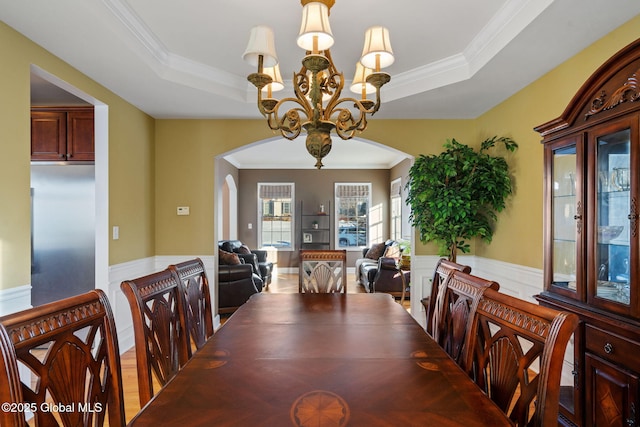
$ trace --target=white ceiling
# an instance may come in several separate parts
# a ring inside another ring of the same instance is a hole
[[[256,105],[256,91],[245,77],[254,70],[241,60],[251,27],[263,23],[274,28],[280,66],[286,81],[298,70],[303,53],[295,44],[301,13],[300,0],[222,0],[205,2],[201,0],[0,0],[0,19],[88,76],[155,118],[260,118]],[[632,0],[410,0],[337,0],[331,11],[330,21],[335,40],[332,55],[337,67],[350,82],[362,47],[365,29],[373,24],[389,27],[396,62],[386,70],[392,77],[391,82],[382,88],[383,107],[371,120],[379,118],[476,118],[640,12],[640,2]],[[397,154],[360,142],[338,140],[325,163],[327,167],[342,167],[359,158],[369,166],[387,168],[398,160]],[[231,160],[241,167],[264,167],[264,162],[255,161],[271,155],[277,160],[287,157],[297,161],[292,149],[303,146],[302,141],[280,141],[277,145],[286,149],[286,156],[277,150],[276,142],[252,147],[248,156],[236,151]],[[46,85],[34,85],[34,103],[47,97]],[[314,163],[302,147],[305,165]],[[350,143],[356,150],[350,153],[341,153]],[[378,158],[362,158],[370,152]]]

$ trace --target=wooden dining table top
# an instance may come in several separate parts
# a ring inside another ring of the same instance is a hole
[[[261,294],[255,295],[235,313],[193,357],[185,366],[130,422],[131,427],[191,426],[323,426],[493,426],[513,425],[503,413],[426,333],[408,313],[387,294]]]

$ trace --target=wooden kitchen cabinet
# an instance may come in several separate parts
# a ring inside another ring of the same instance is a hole
[[[639,407],[640,347],[640,240],[638,223],[640,208],[640,92],[637,79],[640,73],[640,39],[617,53],[605,63],[584,83],[560,117],[535,128],[543,137],[544,156],[544,291],[536,297],[541,304],[576,313],[582,321],[568,347],[563,374],[559,425],[567,426],[637,426],[640,421],[637,412]]]
[[[88,108],[84,107],[79,108],[65,107],[33,107],[31,111],[31,160],[38,161],[94,161],[94,114],[93,107]]]

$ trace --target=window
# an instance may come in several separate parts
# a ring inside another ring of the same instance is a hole
[[[390,196],[391,216],[391,239],[398,241],[402,239],[402,211],[401,178],[399,178],[391,182]]]
[[[293,203],[294,187],[294,183],[258,183],[258,215],[259,221],[258,228],[258,243],[259,247],[270,246],[278,248],[292,248],[294,226]]]
[[[368,245],[369,209],[371,202],[370,198],[371,192],[371,184],[361,184],[335,183],[336,231],[337,236],[336,240],[338,248],[362,247]]]

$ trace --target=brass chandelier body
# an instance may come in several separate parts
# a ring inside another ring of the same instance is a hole
[[[381,61],[376,61],[377,67],[369,72],[367,77],[361,81],[361,99],[350,97],[340,98],[345,82],[343,73],[337,71],[332,59],[329,49],[317,50],[317,40],[314,40],[313,48],[306,51],[300,71],[293,74],[293,86],[295,97],[287,97],[279,100],[272,98],[270,85],[274,82],[274,78],[265,72],[262,53],[257,55],[258,72],[249,75],[248,79],[258,90],[258,109],[266,119],[270,129],[280,132],[283,137],[292,140],[298,137],[303,129],[307,132],[306,143],[307,150],[316,160],[315,168],[319,169],[323,166],[322,159],[332,150],[331,135],[333,129],[344,141],[353,138],[357,132],[365,131],[367,124],[367,114],[373,115],[380,107],[380,87],[390,81],[389,74],[379,71]],[[315,1],[302,0],[303,7],[308,3],[321,3],[330,8],[334,0]],[[371,87],[375,88],[375,101],[366,99],[366,94]]]

